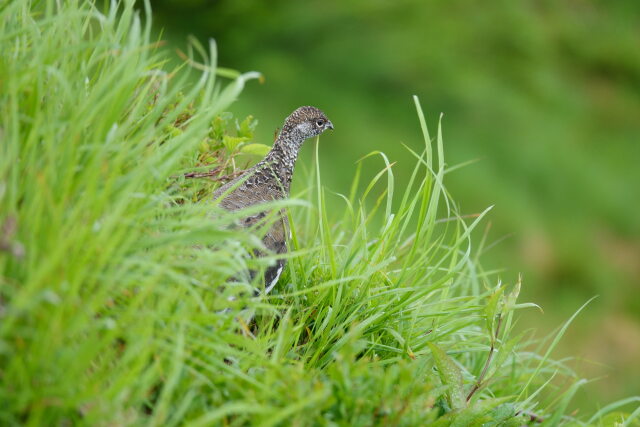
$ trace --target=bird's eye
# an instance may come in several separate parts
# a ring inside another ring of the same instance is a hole
[[[316,121],[316,125],[319,127],[323,126],[325,122],[323,119],[319,119]]]

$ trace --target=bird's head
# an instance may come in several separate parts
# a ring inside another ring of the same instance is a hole
[[[299,108],[286,118],[282,131],[283,133],[294,134],[305,139],[318,135],[329,129],[333,129],[333,124],[320,109],[310,106],[304,106]]]

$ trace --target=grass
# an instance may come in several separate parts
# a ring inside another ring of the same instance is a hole
[[[415,134],[418,125],[409,93],[419,93],[430,126],[435,132],[439,112],[444,111],[447,161],[451,164],[475,159],[477,163],[447,176],[445,183],[465,212],[479,212],[489,205],[496,205],[484,221],[492,224],[482,264],[488,268],[508,267],[501,277],[512,284],[521,272],[526,282],[521,296],[544,307],[544,315],[532,310],[520,317],[519,327],[535,327],[545,336],[594,294],[600,295],[562,339],[556,354],[580,356],[591,361],[579,369],[589,376],[606,378],[580,390],[575,402],[585,407],[638,393],[640,348],[634,345],[640,333],[640,299],[625,296],[636,292],[640,277],[637,261],[640,257],[640,195],[632,184],[640,182],[638,133],[640,112],[640,2],[633,0],[610,2],[579,0],[580,7],[568,2],[491,0],[482,4],[472,0],[371,2],[366,0],[322,2],[264,2],[260,0],[229,2],[154,0],[154,27],[171,46],[180,47],[189,33],[205,40],[213,33],[222,47],[220,60],[239,69],[259,69],[266,84],[252,84],[233,107],[234,113],[256,115],[263,125],[256,130],[256,141],[271,141],[274,129],[288,110],[309,102],[325,110],[339,129],[335,137],[323,139],[320,154],[324,166],[323,183],[332,190],[348,194],[355,161],[373,149],[383,150],[393,162],[396,183],[402,187],[409,179],[413,159],[398,141],[416,146]],[[378,162],[366,162],[362,171],[368,176],[377,172]],[[310,164],[313,150],[305,149],[299,159]]]
[[[478,228],[486,211],[467,220],[443,186],[447,172],[441,126],[432,140],[416,97],[416,106],[422,129],[420,148],[409,148],[416,158],[410,182],[405,189],[395,188],[392,162],[382,153],[371,153],[360,162],[381,158],[385,167],[373,177],[362,176],[358,165],[350,194],[341,196],[324,189],[320,162],[299,169],[296,179],[308,181],[307,189],[286,204],[293,228],[289,266],[272,295],[252,299],[244,296],[251,283],[226,281],[250,268],[264,268],[270,259],[254,260],[246,255],[260,245],[259,230],[245,232],[227,228],[238,214],[224,214],[208,199],[217,181],[188,179],[184,174],[213,169],[230,172],[260,147],[248,148],[254,123],[250,118],[236,125],[225,111],[255,73],[217,72],[215,44],[207,50],[194,43],[180,68],[165,70],[167,55],[129,1],[101,10],[85,2],[11,2],[0,8],[0,132],[2,140],[0,163],[0,382],[0,423],[14,424],[293,425],[468,425],[474,423],[505,425],[578,423],[569,410],[572,395],[584,382],[563,363],[549,356],[573,318],[554,335],[541,340],[515,330],[517,310],[536,306],[517,301],[520,283],[507,286],[481,267],[477,256],[485,242]],[[639,414],[619,412],[637,403],[637,397],[607,405],[587,422],[604,425],[614,419],[631,423]],[[328,211],[325,201],[332,196],[343,200],[343,209]]]

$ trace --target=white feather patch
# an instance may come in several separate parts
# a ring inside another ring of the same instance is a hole
[[[265,294],[268,294],[273,288],[276,284],[283,270],[283,266],[281,265],[280,265],[273,280],[271,281],[265,291]]]

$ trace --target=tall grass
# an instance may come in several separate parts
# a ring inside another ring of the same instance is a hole
[[[447,170],[441,126],[433,140],[416,98],[423,142],[410,149],[417,160],[409,183],[403,190],[394,185],[393,164],[381,153],[372,153],[361,162],[382,158],[385,167],[374,177],[362,177],[358,166],[350,195],[335,195],[322,186],[321,165],[302,166],[296,178],[308,181],[307,189],[288,204],[292,233],[289,267],[271,296],[248,298],[245,290],[252,284],[237,280],[247,268],[263,268],[271,259],[255,260],[246,255],[260,245],[259,230],[244,232],[226,227],[235,217],[219,211],[210,199],[213,182],[188,180],[183,173],[228,164],[215,141],[231,134],[219,135],[221,115],[255,73],[241,74],[216,68],[214,44],[207,50],[194,43],[185,66],[167,71],[165,51],[150,37],[150,22],[141,20],[130,1],[102,10],[85,2],[13,1],[0,8],[0,136],[2,140],[0,166],[0,420],[2,424],[54,424],[255,425],[423,425],[431,422],[444,425],[550,423],[567,422],[570,399],[582,382],[563,364],[548,357],[569,323],[547,341],[514,332],[516,311],[534,305],[517,303],[520,283],[506,286],[480,267],[477,257],[484,243],[477,230],[485,213],[464,217],[444,186]],[[589,422],[624,417],[612,412],[636,400],[630,399],[600,409]],[[345,209],[330,212],[325,208],[327,197],[341,197]]]

